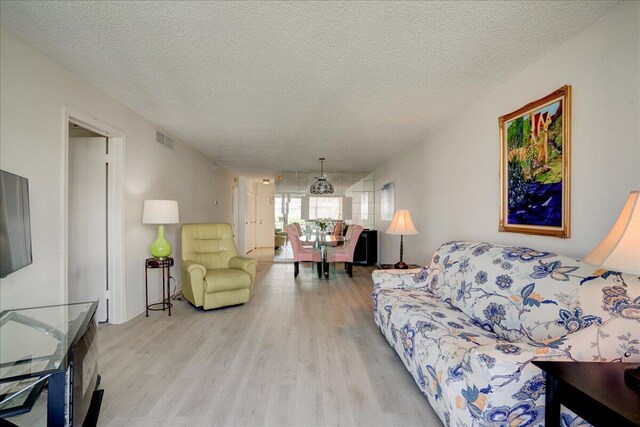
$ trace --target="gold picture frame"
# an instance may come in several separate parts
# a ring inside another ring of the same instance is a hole
[[[498,118],[500,137],[500,208],[499,231],[560,237],[565,238],[570,237],[570,160],[571,138],[571,85],[566,85],[550,94],[532,102],[513,112]]]

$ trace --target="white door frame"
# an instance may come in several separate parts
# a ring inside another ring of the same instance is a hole
[[[239,214],[238,210],[239,204],[239,191],[238,186],[234,184],[232,187],[232,229],[234,236],[233,235],[235,245],[237,250],[239,250]]]
[[[125,267],[125,223],[125,134],[120,130],[70,108],[63,108],[64,182],[63,194],[64,200],[64,278],[65,299],[68,294],[68,234],[69,228],[68,219],[69,209],[68,196],[69,174],[69,123],[75,124],[109,138],[109,142],[108,206],[107,220],[108,224],[108,244],[107,255],[109,260],[107,273],[109,290],[107,294],[110,301],[108,314],[110,323],[124,323],[126,310]]]

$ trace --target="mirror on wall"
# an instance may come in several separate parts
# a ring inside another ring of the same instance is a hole
[[[390,182],[383,185],[381,191],[380,195],[381,213],[381,217],[380,217],[382,221],[389,221],[393,220],[393,216],[395,211],[395,182]]]
[[[375,228],[376,197],[375,190],[375,176],[372,171],[326,172],[327,178],[333,185],[335,190],[333,194],[326,196],[313,196],[309,194],[309,188],[318,172],[282,171],[276,173],[275,191],[276,197],[274,205],[276,220],[276,229],[283,229],[285,225],[295,222],[303,222],[319,218],[341,219],[354,224],[358,224],[371,229]]]

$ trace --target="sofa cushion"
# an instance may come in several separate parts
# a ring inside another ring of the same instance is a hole
[[[462,367],[463,357],[470,348],[495,342],[497,336],[491,332],[485,331],[473,324],[467,316],[449,304],[438,299],[429,292],[420,290],[390,289],[379,288],[373,294],[375,320],[388,341],[400,356],[403,362],[423,392],[443,419],[453,408],[443,409],[435,402],[454,402],[454,397],[446,397],[442,394],[451,390],[445,385],[462,380]]]
[[[400,289],[381,289],[373,294],[374,308],[378,321],[382,324],[392,324],[398,326],[415,325],[415,331],[423,333],[432,339],[448,336],[459,337],[465,341],[476,345],[494,342],[498,337],[492,332],[483,330],[472,322],[464,313],[449,304],[438,299],[432,294],[426,291],[416,290],[411,291]]]
[[[251,276],[245,271],[237,269],[225,268],[221,269],[208,269],[204,279],[205,281],[205,287],[204,292],[208,293],[240,289],[250,288],[251,284]]]
[[[503,339],[511,341],[543,342],[603,322],[603,311],[598,307],[587,307],[581,302],[591,300],[585,295],[593,293],[597,285],[584,280],[594,274],[594,268],[573,258],[526,248],[502,246],[473,242],[450,242],[439,248],[430,266],[429,288],[487,329],[493,331]]]

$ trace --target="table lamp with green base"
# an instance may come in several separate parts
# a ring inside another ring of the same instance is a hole
[[[588,264],[608,269],[613,271],[640,276],[640,197],[638,191],[632,191],[629,196],[617,220],[607,235],[582,261]],[[625,382],[631,387],[640,391],[640,365],[633,365],[625,370]]]
[[[178,205],[177,201],[169,200],[145,200],[143,211],[143,224],[159,224],[158,232],[156,240],[150,246],[150,252],[152,256],[158,259],[164,259],[170,256],[172,252],[172,245],[165,239],[164,228],[164,224],[175,224],[179,223],[179,218]]]

